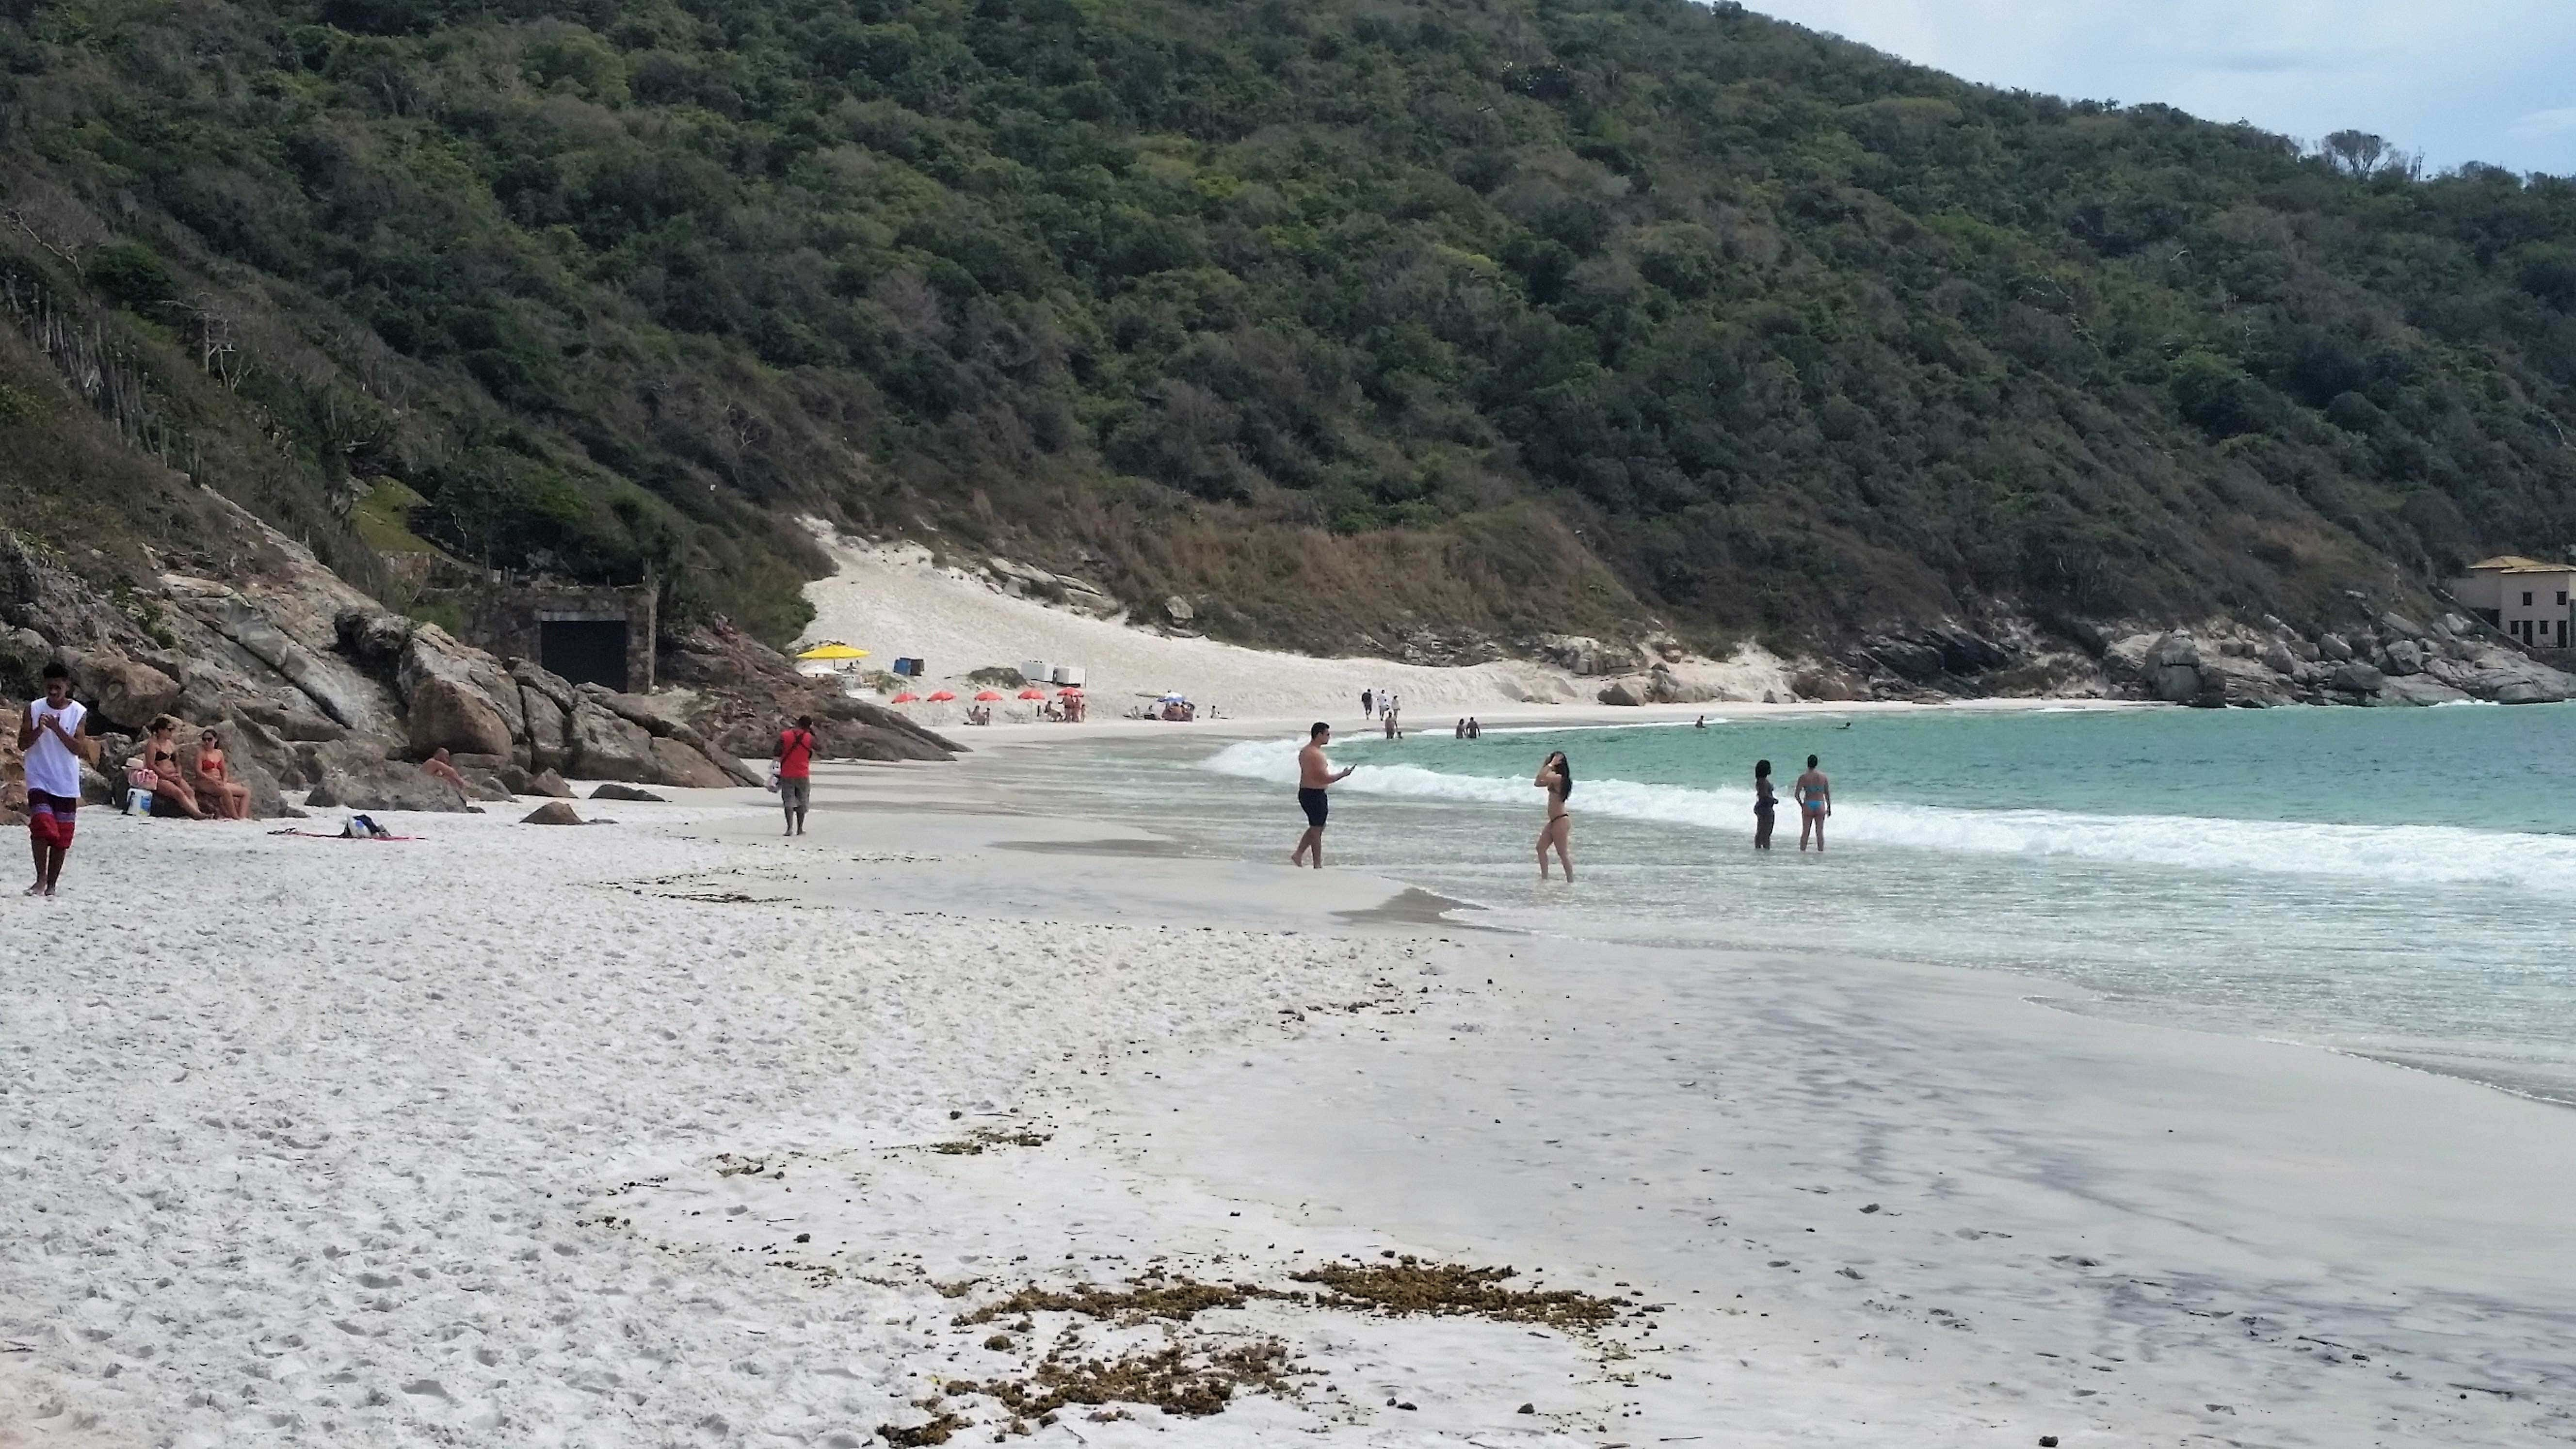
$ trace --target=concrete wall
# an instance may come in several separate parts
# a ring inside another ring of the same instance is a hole
[[[462,617],[461,639],[504,658],[515,656],[545,663],[542,625],[548,620],[624,622],[627,630],[625,690],[647,693],[654,685],[658,582],[630,586],[583,585],[538,579],[463,585],[422,591],[421,600],[451,603]]]

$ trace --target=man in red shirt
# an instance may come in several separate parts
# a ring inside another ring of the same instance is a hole
[[[784,730],[779,734],[775,771],[786,821],[785,835],[791,836],[804,834],[804,821],[810,802],[810,766],[815,745],[811,716],[798,718],[793,727]]]

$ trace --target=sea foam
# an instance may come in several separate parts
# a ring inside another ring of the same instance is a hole
[[[2047,810],[1977,810],[1857,800],[1836,805],[1830,830],[1834,841],[1944,852],[2067,859],[2212,871],[2358,878],[2394,884],[2471,884],[2529,890],[2576,891],[2576,837],[2419,825],[2374,826],[2161,815],[2106,815]],[[1578,779],[1575,811],[1652,823],[1750,833],[1750,790],[1720,792],[1616,779]],[[1416,800],[1537,808],[1538,798],[1529,778],[1450,774],[1407,764],[1359,766],[1337,791]],[[1298,741],[1241,741],[1216,752],[1202,767],[1228,776],[1294,785]],[[1783,779],[1780,823],[1783,834],[1794,834],[1797,811]]]

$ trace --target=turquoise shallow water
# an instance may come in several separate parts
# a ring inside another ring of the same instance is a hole
[[[2576,913],[2576,706],[2394,710],[1928,712],[1739,722],[1488,733],[1464,743],[1442,728],[1398,742],[1356,737],[1333,752],[1360,770],[1336,790],[1331,863],[1388,873],[1485,907],[1482,923],[1593,938],[1876,955],[2006,971],[2087,989],[2062,998],[2085,1009],[2350,1049],[2576,1104],[2576,964],[2567,959]],[[1283,856],[1299,825],[1290,796],[1296,740],[1205,747],[1108,746],[1086,778],[1100,812],[1147,821],[1211,851]],[[1542,808],[1529,776],[1558,747],[1574,761],[1578,884],[1539,886],[1530,849]],[[1829,855],[1801,857],[1787,788],[1809,752],[1820,754],[1836,790]],[[1770,757],[1785,797],[1772,854],[1751,852],[1750,769]]]

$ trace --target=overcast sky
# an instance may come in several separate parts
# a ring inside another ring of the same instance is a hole
[[[2347,127],[2381,134],[2397,147],[2425,152],[2429,171],[2477,160],[2527,172],[2576,173],[2576,0],[1959,0],[1745,0],[1749,9],[1841,35],[1971,80],[2080,98],[2165,102],[2210,121],[2243,121],[2307,140]]]

